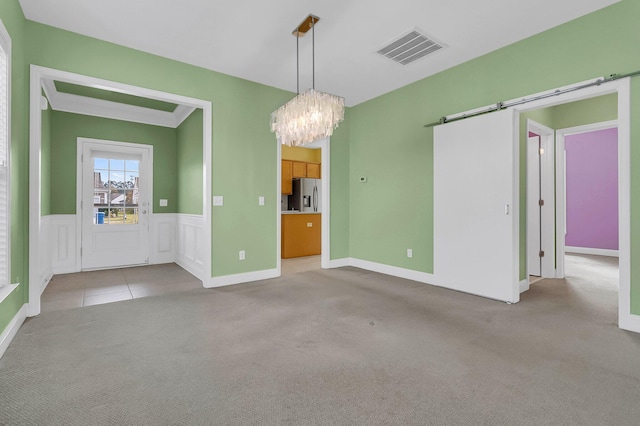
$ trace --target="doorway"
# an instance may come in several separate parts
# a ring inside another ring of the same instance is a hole
[[[30,144],[29,175],[29,288],[28,317],[40,314],[40,298],[52,275],[51,255],[56,249],[51,243],[48,217],[42,215],[42,205],[41,194],[43,185],[42,154],[42,133],[43,125],[41,107],[44,103],[42,93],[59,83],[66,85],[67,95],[74,91],[73,86],[78,86],[127,95],[176,106],[171,114],[161,110],[154,114],[145,114],[149,108],[130,105],[123,117],[120,112],[111,109],[107,112],[114,115],[105,116],[105,109],[98,103],[82,104],[91,110],[85,114],[106,118],[128,120],[141,123],[171,127],[178,125],[195,109],[202,109],[202,214],[197,217],[197,223],[186,227],[199,229],[189,234],[198,237],[193,239],[198,245],[198,276],[205,286],[211,286],[212,277],[211,261],[212,215],[212,148],[212,103],[208,101],[140,87],[39,66],[31,65],[30,69],[29,132]],[[68,230],[65,247],[71,264],[68,272],[80,271],[80,233],[76,229],[76,216],[82,215],[82,209],[76,208],[75,212],[59,215],[64,222],[59,227]],[[164,250],[171,240],[171,230],[175,220],[169,215],[165,215],[166,221],[153,220],[150,238],[157,240],[154,246]],[[66,95],[58,99],[63,103],[76,97]],[[156,231],[161,229],[168,237],[163,239]],[[162,206],[165,200],[159,199],[153,203]],[[133,112],[146,112],[132,117]],[[170,252],[172,260],[176,255]]]
[[[565,278],[565,252],[589,255],[619,256],[621,211],[619,211],[620,184],[618,126],[618,120],[614,120],[574,127],[561,129],[556,132],[557,155],[558,159],[556,191],[558,203],[557,214],[558,229],[556,234],[557,248],[557,278]]]
[[[77,211],[81,211],[79,228],[81,236],[81,267],[82,271],[148,264],[150,234],[149,223],[153,176],[152,177],[153,146],[146,145],[78,138],[78,176],[83,176],[78,181],[78,190]]]
[[[617,161],[619,166],[617,187],[619,196],[618,204],[619,212],[619,225],[618,229],[619,243],[619,275],[618,308],[618,327],[633,331],[640,332],[640,324],[635,316],[631,314],[630,295],[630,171],[629,163],[630,143],[630,110],[629,106],[630,90],[629,78],[616,81],[600,86],[595,86],[568,93],[552,98],[530,102],[526,107],[518,110],[522,113],[553,107],[569,106],[573,102],[586,100],[612,94],[616,95],[614,103],[617,107],[618,139]],[[564,263],[564,247],[560,244],[564,239],[564,227],[565,213],[564,196],[556,198],[555,219],[555,233],[548,236],[556,242],[554,249],[555,278],[565,278]],[[564,188],[564,146],[558,142],[563,132],[557,130],[556,135],[555,160],[555,176],[556,184],[553,189]]]
[[[320,209],[320,255],[310,257],[305,260],[296,261],[296,259],[284,268],[284,273],[292,273],[321,268],[326,269],[330,268],[330,144],[330,138],[328,137],[313,142],[303,147],[320,151],[320,179],[316,179],[317,193],[317,205]],[[283,207],[282,203],[277,203],[277,268],[278,276],[283,275],[283,262],[291,259],[282,259],[282,252],[283,238],[282,234],[283,226],[282,213]],[[277,158],[277,199],[282,201],[282,181],[283,177],[282,168],[282,145],[278,139]],[[313,191],[309,200],[309,209],[313,210]],[[300,201],[304,206],[304,200]]]

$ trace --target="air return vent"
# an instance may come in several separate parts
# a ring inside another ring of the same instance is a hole
[[[412,31],[392,42],[376,52],[387,57],[403,65],[406,65],[435,52],[443,48],[445,46],[437,42],[416,30]]]

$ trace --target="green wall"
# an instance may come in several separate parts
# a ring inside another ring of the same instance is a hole
[[[218,276],[276,268],[278,254],[276,248],[276,211],[279,201],[276,197],[277,142],[268,125],[270,113],[292,97],[291,93],[142,52],[54,28],[27,20],[25,28],[28,40],[27,61],[34,64],[200,99],[212,102],[212,187],[214,195],[224,195],[224,207],[214,207],[212,217],[212,276]],[[257,204],[257,196],[266,196],[266,204],[263,208]],[[246,261],[239,261],[237,252],[242,249],[246,251]]]
[[[624,0],[619,3],[488,54],[354,107],[350,112],[349,229],[349,252],[352,257],[433,273],[433,131],[422,126],[443,116],[614,73],[622,74],[640,69],[640,57],[637,46],[640,40],[640,28],[636,21],[640,13],[640,1]],[[633,221],[631,230],[632,248],[631,293],[633,313],[640,314],[640,222]],[[640,182],[633,171],[640,169],[640,151],[634,144],[640,136],[640,119],[633,115],[631,160],[632,168],[632,218],[640,208]],[[640,108],[639,77],[632,80],[632,112]],[[405,248],[413,248],[413,259],[406,258]],[[364,175],[368,177],[368,183],[359,184],[357,178]]]
[[[549,108],[553,119],[551,127],[556,130],[568,128],[606,121],[615,120],[618,118],[618,97],[616,93],[612,94],[570,103]]]
[[[349,221],[350,187],[349,182],[350,158],[349,139],[350,135],[351,109],[345,109],[345,119],[334,132],[330,140],[330,195],[330,227],[331,231],[330,240],[330,256],[331,260],[349,257]]]
[[[178,173],[177,180],[178,187],[177,196],[177,213],[188,214],[203,215],[203,111],[197,108],[177,129],[177,169]]]
[[[76,177],[77,137],[83,137],[113,141],[153,145],[153,213],[173,213],[177,212],[175,200],[166,207],[159,207],[159,199],[177,200],[176,130],[169,128],[56,111],[52,113],[51,161],[51,214],[76,214]]]

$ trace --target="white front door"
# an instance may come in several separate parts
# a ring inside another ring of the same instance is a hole
[[[438,285],[482,296],[510,302],[519,302],[518,267],[518,223],[515,191],[518,177],[516,171],[517,152],[514,112],[508,109],[503,111],[491,113],[438,126],[434,130],[434,275]]]
[[[151,192],[151,167],[152,147],[146,145],[79,139],[81,146],[82,181],[81,216],[81,261],[83,270],[111,268],[149,263],[149,223]]]

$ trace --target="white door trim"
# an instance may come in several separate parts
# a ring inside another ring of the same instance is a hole
[[[614,93],[618,95],[618,169],[619,213],[619,290],[618,323],[619,327],[631,331],[640,332],[640,316],[631,314],[630,273],[631,238],[630,233],[631,229],[630,192],[631,185],[630,162],[631,101],[630,77],[572,92],[564,93],[513,107],[519,113]]]
[[[106,80],[35,65],[31,64],[30,69],[29,136],[30,146],[29,175],[30,179],[29,192],[29,285],[28,316],[34,316],[40,314],[40,293],[36,282],[30,282],[40,276],[38,246],[41,224],[40,216],[41,212],[41,160],[40,156],[41,142],[41,115],[40,102],[43,80],[50,79],[71,83],[111,89],[138,96],[199,108],[203,110],[203,164],[204,168],[203,181],[204,251],[204,270],[205,280],[210,280],[211,274],[211,241],[212,237],[211,220],[212,211],[211,202],[211,184],[212,166],[211,155],[212,133],[212,103],[208,101]]]
[[[541,147],[544,151],[541,161],[540,177],[541,179],[541,199],[544,200],[544,205],[541,211],[541,217],[542,225],[541,229],[542,239],[542,249],[545,253],[541,263],[541,276],[544,278],[555,278],[554,251],[554,234],[555,230],[554,215],[555,208],[554,191],[554,130],[548,127],[529,119],[527,122],[527,132],[532,131],[540,136]]]
[[[557,221],[555,240],[556,238],[556,278],[565,278],[565,252],[566,248],[565,244],[566,230],[566,171],[565,138],[566,136],[599,130],[614,128],[618,128],[618,120],[609,121],[561,129],[556,130],[556,186],[555,188],[557,201],[556,216],[556,223]],[[619,183],[618,191],[622,190]],[[619,180],[621,178],[619,170]]]
[[[83,269],[81,251],[83,244],[83,232],[82,225],[84,212],[82,206],[84,192],[83,185],[84,174],[82,157],[85,146],[94,146],[97,148],[103,148],[107,150],[120,150],[125,149],[142,150],[146,150],[148,155],[144,176],[141,173],[140,177],[144,178],[149,196],[148,215],[148,224],[149,230],[147,234],[147,245],[148,249],[147,258],[150,258],[152,243],[150,224],[152,223],[153,211],[153,146],[146,144],[140,144],[82,137],[78,137],[77,140],[76,209],[76,263],[82,271]]]
[[[321,268],[326,269],[331,268],[330,245],[330,136],[305,145],[306,148],[321,148],[321,229]],[[277,168],[276,191],[277,239],[277,261],[276,265],[277,272],[277,276],[281,276],[281,247],[282,243],[281,238],[281,205],[280,200],[282,195],[281,190],[282,186],[282,145],[277,138]]]

